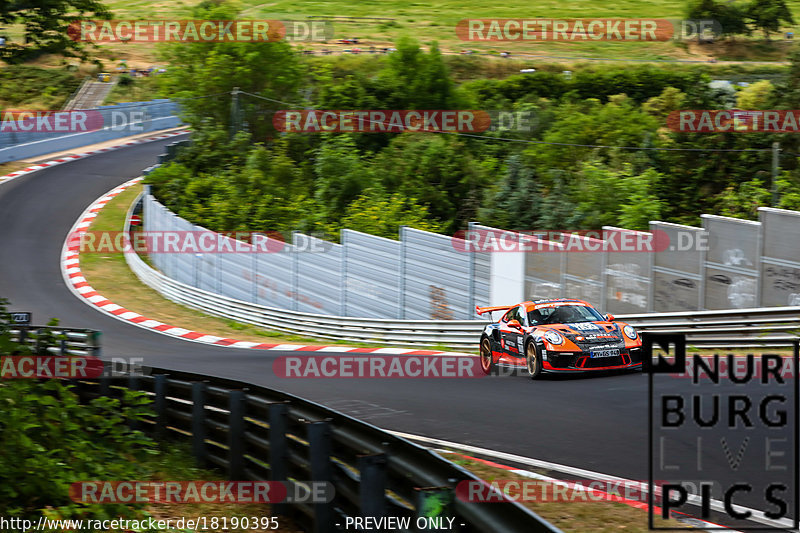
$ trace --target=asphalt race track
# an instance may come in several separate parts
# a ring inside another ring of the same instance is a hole
[[[58,316],[63,326],[101,329],[104,356],[144,357],[145,364],[246,380],[306,397],[382,427],[477,446],[637,480],[648,479],[647,402],[647,378],[640,373],[582,377],[573,376],[548,378],[534,382],[524,375],[475,379],[281,379],[272,374],[271,365],[276,357],[298,352],[257,351],[210,346],[178,340],[115,320],[78,300],[65,286],[59,268],[59,255],[68,230],[88,204],[119,184],[141,174],[175,137],[96,155],[26,175],[0,186],[0,296],[10,299],[12,310],[33,312],[36,325]],[[763,458],[746,456],[737,472],[708,470],[709,479],[757,481],[764,471]],[[737,502],[759,509],[767,508],[761,495],[737,498]],[[692,448],[694,436],[683,442],[689,454]],[[736,451],[740,442],[729,443]]]

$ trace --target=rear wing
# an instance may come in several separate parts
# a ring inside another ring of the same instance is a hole
[[[476,306],[476,311],[478,315],[482,315],[486,313],[490,313],[496,311],[506,311],[519,304],[514,305],[502,306],[492,306],[484,307]]]

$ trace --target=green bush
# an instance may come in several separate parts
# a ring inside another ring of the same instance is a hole
[[[122,516],[130,517],[137,507],[123,504],[84,504],[70,501],[69,486],[76,481],[141,479],[147,473],[137,462],[147,455],[158,453],[155,442],[141,432],[130,428],[130,423],[151,417],[150,402],[144,393],[122,389],[122,399],[100,397],[82,404],[73,387],[57,380],[0,380],[0,505],[0,516],[27,517],[43,514],[50,518],[80,518],[103,519]],[[24,354],[32,351],[13,342],[9,335],[10,323],[5,300],[0,299],[0,354]],[[44,345],[49,340],[43,337],[39,342]]]

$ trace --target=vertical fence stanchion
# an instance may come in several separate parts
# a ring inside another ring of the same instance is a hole
[[[110,396],[110,378],[105,372],[98,378],[98,391],[101,396]]]
[[[101,349],[101,345],[100,341],[101,331],[93,331],[91,335],[92,341],[92,355],[96,357],[101,357],[102,354]]]
[[[242,480],[244,477],[244,454],[245,450],[244,427],[245,404],[246,400],[245,391],[241,390],[232,390],[229,394],[229,420],[228,443],[228,476],[230,480]]]
[[[398,316],[401,320],[406,318],[406,313],[405,309],[406,303],[406,272],[407,274],[406,261],[407,235],[405,226],[399,226],[400,250],[400,262],[399,260],[400,274],[399,279]]]
[[[206,465],[206,448],[205,444],[206,424],[205,401],[206,383],[202,382],[194,382],[191,389],[192,405],[191,431],[192,433],[192,452],[198,463],[202,468]]]
[[[270,469],[270,481],[286,482],[288,475],[288,448],[286,434],[288,427],[288,405],[285,403],[274,403],[269,405],[268,415],[269,419],[269,454],[268,461]],[[274,513],[280,515],[285,515],[287,510],[287,504],[283,503],[275,503],[271,508]]]
[[[162,438],[166,435],[166,404],[167,382],[167,376],[164,374],[159,374],[154,377],[154,392],[155,396],[154,401],[154,410],[156,415],[155,422],[155,431],[156,435]]]
[[[316,482],[332,482],[331,447],[331,430],[328,421],[307,422],[307,436],[309,444],[311,479]],[[331,533],[335,530],[332,513],[332,502],[326,503],[313,503],[314,515],[314,533]]]
[[[127,389],[131,391],[136,391],[140,390],[140,380],[138,376],[134,375],[129,375],[127,381]],[[129,425],[130,429],[135,430],[141,430],[141,422],[137,420],[133,419],[129,421]]]
[[[358,468],[360,473],[359,492],[359,498],[360,512],[361,516],[380,517],[385,516],[386,506],[385,494],[386,486],[386,478],[387,454],[376,454],[374,455],[364,455],[358,457]]]

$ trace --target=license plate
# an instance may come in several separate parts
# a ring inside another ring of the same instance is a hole
[[[616,357],[620,355],[620,349],[610,349],[608,350],[599,350],[591,351],[590,354],[591,358]]]

